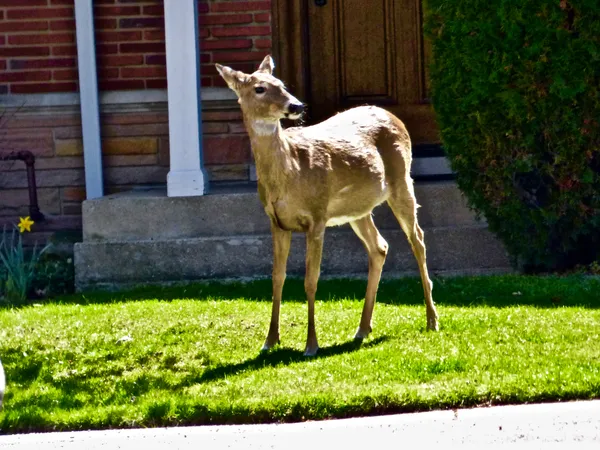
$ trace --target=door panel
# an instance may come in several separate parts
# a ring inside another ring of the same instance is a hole
[[[428,101],[426,63],[429,53],[422,34],[421,5],[420,0],[330,0],[323,6],[317,6],[313,0],[307,0],[307,15],[309,119],[312,123],[322,121],[337,112],[361,104],[379,105],[391,111],[404,121],[415,143],[431,143],[440,141],[433,111]]]
[[[374,0],[368,8],[364,8],[364,1],[358,0],[344,0],[344,7],[339,7],[334,10],[337,32],[335,37],[339,55],[338,59],[339,73],[340,96],[343,104],[348,104],[369,101],[384,101],[393,99],[393,56],[390,51],[392,47],[386,44],[392,39],[391,32],[393,27],[385,28],[391,17],[386,14],[386,3],[393,3],[389,0]]]

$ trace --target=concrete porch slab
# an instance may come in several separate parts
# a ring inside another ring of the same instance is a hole
[[[272,246],[268,221],[254,187],[213,189],[211,194],[202,197],[168,198],[164,190],[156,189],[134,191],[85,202],[83,208],[83,242],[75,245],[76,286],[80,290],[95,288],[115,288],[144,284],[179,282],[216,278],[238,279],[270,276],[272,265]],[[428,253],[428,263],[431,274],[462,274],[510,271],[509,259],[501,243],[488,231],[486,224],[475,220],[454,182],[430,182],[416,185],[416,195],[420,204],[419,219],[424,230]],[[321,274],[332,277],[367,276],[367,253],[348,225],[327,229]],[[417,274],[416,263],[405,237],[387,205],[375,210],[375,221],[391,248],[384,269],[384,277]],[[304,271],[304,235],[294,235],[288,268],[289,275],[303,276]]]
[[[109,289],[145,284],[180,282],[207,279],[244,279],[270,276],[272,267],[272,244],[270,235],[245,235],[120,242],[90,242],[76,245],[75,256],[77,289],[81,290],[90,289]],[[425,231],[430,275],[487,273],[509,271],[509,265],[504,249],[485,227],[460,227],[431,228]],[[327,230],[325,241],[321,274],[326,277],[366,277],[368,269],[367,256],[362,244],[351,230]],[[383,230],[382,234],[391,246],[383,273],[385,278],[418,274],[417,265],[402,231]],[[288,276],[304,276],[305,240],[304,235],[298,234],[293,237],[288,266]]]

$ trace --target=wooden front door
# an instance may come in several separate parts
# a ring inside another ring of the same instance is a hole
[[[283,0],[295,6],[275,7],[275,39],[293,40],[297,42],[280,42],[278,57],[283,59],[282,64],[290,63],[285,72],[301,84],[309,106],[308,123],[319,122],[349,107],[365,104],[377,105],[388,109],[404,121],[415,144],[439,142],[438,129],[435,122],[433,110],[428,100],[427,64],[429,49],[422,32],[421,0],[309,0],[295,1]],[[294,60],[288,53],[295,50],[298,54]]]

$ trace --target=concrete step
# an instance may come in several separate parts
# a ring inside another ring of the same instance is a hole
[[[168,198],[164,189],[141,190],[107,196],[101,199],[85,201],[83,205],[83,241],[112,241],[117,242],[160,239],[175,239],[220,236],[270,234],[269,222],[254,187],[250,187],[241,192],[215,189],[210,195],[192,197]],[[419,222],[423,228],[478,225],[473,213],[467,208],[464,198],[453,181],[416,183],[416,195],[419,205]],[[386,204],[375,209],[375,223],[382,229],[398,230],[399,226]]]
[[[216,278],[269,277],[272,269],[272,244],[270,234],[220,236],[136,241],[131,242],[87,241],[75,245],[76,285],[79,290],[93,288],[117,288],[140,284],[171,282]],[[509,270],[509,262],[503,246],[483,225],[467,225],[460,227],[433,227],[425,230],[429,269],[431,274],[496,272]],[[323,255],[322,276],[366,276],[368,265],[366,253],[361,243],[351,230],[340,228],[327,230]],[[383,229],[382,233],[390,245],[390,250],[384,269],[384,276],[394,276],[417,273],[417,266],[404,234],[398,230]],[[302,276],[304,272],[305,239],[303,234],[294,234],[288,265],[288,274]],[[227,211],[233,221],[236,216],[235,211]]]

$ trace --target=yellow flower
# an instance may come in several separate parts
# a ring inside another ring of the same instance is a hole
[[[23,233],[26,231],[31,232],[31,227],[34,223],[30,218],[29,216],[28,216],[24,218],[20,218],[20,223],[19,221],[18,227],[21,233]]]

